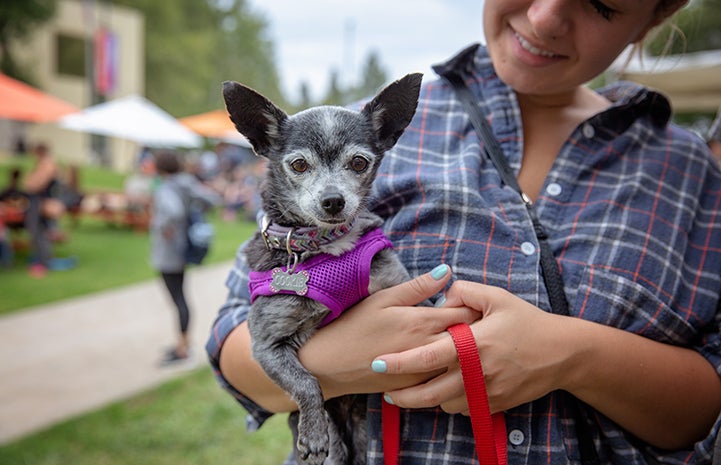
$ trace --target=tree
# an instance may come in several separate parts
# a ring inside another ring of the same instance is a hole
[[[339,73],[336,69],[331,70],[329,77],[329,87],[327,92],[321,103],[328,105],[345,105],[375,95],[388,80],[386,72],[381,65],[379,54],[375,51],[370,51],[367,56],[362,70],[362,74],[359,85],[347,88],[342,88],[340,84]]]
[[[717,0],[694,0],[690,5],[679,12],[675,21],[662,28],[648,43],[647,50],[650,54],[655,56],[665,54],[679,54],[709,50],[721,49],[721,3]]]
[[[266,19],[253,13],[246,4],[245,0],[234,0],[230,2],[226,1],[218,3],[229,4],[227,8],[219,10],[221,15],[220,20],[221,42],[215,51],[216,79],[218,83],[229,79],[241,82],[255,89],[281,107],[287,107],[287,101],[280,88],[280,81],[275,62],[275,54],[273,42],[267,37],[268,23]],[[213,90],[213,96],[220,98],[219,87]]]
[[[375,95],[388,81],[387,73],[380,63],[380,57],[377,51],[373,50],[368,53],[365,63],[363,67],[360,85],[353,90],[353,100],[357,100]]]
[[[346,94],[344,93],[339,84],[339,73],[337,69],[331,69],[329,77],[329,84],[327,92],[325,97],[322,102],[323,105],[342,105],[346,103],[344,98]]]
[[[312,106],[312,101],[310,93],[310,88],[308,82],[303,81],[300,83],[299,90],[300,100],[297,106],[299,110],[305,109]]]
[[[279,87],[279,81],[273,59],[272,43],[265,38],[266,22],[250,11],[244,0],[221,1],[213,0],[177,0],[173,2],[161,2],[154,0],[114,0],[116,4],[121,4],[135,8],[144,13],[146,20],[145,70],[146,96],[151,100],[175,116],[185,116],[223,107],[221,90],[223,80],[236,80],[255,88],[282,106],[285,101]]]
[[[7,75],[32,84],[31,73],[23,68],[16,60],[12,52],[12,44],[27,37],[32,30],[53,17],[56,10],[56,0],[7,0],[0,3],[0,71]]]

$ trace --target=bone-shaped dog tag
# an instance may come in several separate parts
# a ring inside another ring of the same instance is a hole
[[[277,293],[281,291],[291,291],[300,296],[306,295],[308,291],[307,283],[309,279],[309,273],[305,270],[295,273],[284,271],[278,267],[272,270],[272,280],[270,286],[270,288],[273,293]]]

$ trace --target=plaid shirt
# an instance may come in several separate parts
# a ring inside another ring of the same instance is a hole
[[[612,107],[579,125],[560,150],[535,205],[561,269],[572,315],[632,332],[662,342],[696,349],[721,373],[721,309],[721,173],[701,139],[668,123],[671,108],[663,96],[630,83],[621,83],[599,91],[613,103]],[[455,278],[503,287],[544,310],[550,307],[540,269],[539,246],[526,209],[515,192],[503,186],[493,164],[484,156],[478,139],[463,108],[448,85],[437,80],[423,87],[416,117],[382,165],[375,186],[375,211],[386,219],[384,229],[412,276],[425,273],[441,262],[452,266]],[[506,412],[509,464],[577,463],[579,457],[574,424],[558,392]],[[467,417],[446,414],[436,408],[402,412],[401,464],[474,464],[473,436]],[[519,171],[522,155],[522,133],[520,112],[514,92],[498,79],[482,46],[466,66],[474,76],[471,88],[490,120],[494,132],[513,169]],[[693,449],[670,452],[644,445],[600,413],[588,411],[601,463],[627,464],[660,463],[709,463],[719,423]],[[228,279],[229,299],[220,311],[207,347],[214,368],[223,340],[247,315],[247,271],[241,252]],[[368,464],[383,464],[379,396],[370,395]],[[251,415],[251,423],[259,426],[268,415],[231,387],[219,374],[219,382],[231,391]]]

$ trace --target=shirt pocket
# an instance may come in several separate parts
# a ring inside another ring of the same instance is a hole
[[[416,453],[424,453],[428,451],[428,444],[443,444],[447,442],[448,438],[448,415],[443,412],[440,408],[402,410],[401,433],[403,451],[412,451]]]
[[[671,344],[688,345],[698,332],[683,316],[672,309],[660,296],[641,284],[617,274],[610,273],[603,269],[591,266],[586,269],[577,291],[572,311],[581,318],[624,330],[658,341]]]
[[[445,263],[454,266],[450,261],[454,255],[454,251],[456,244],[456,239],[451,237],[435,235],[415,238],[394,236],[390,237],[395,251],[411,276],[415,277],[428,272],[438,265]]]

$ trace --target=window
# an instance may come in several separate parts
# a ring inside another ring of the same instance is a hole
[[[81,77],[85,77],[85,42],[83,38],[70,36],[61,34],[56,35],[56,58],[57,74]]]

